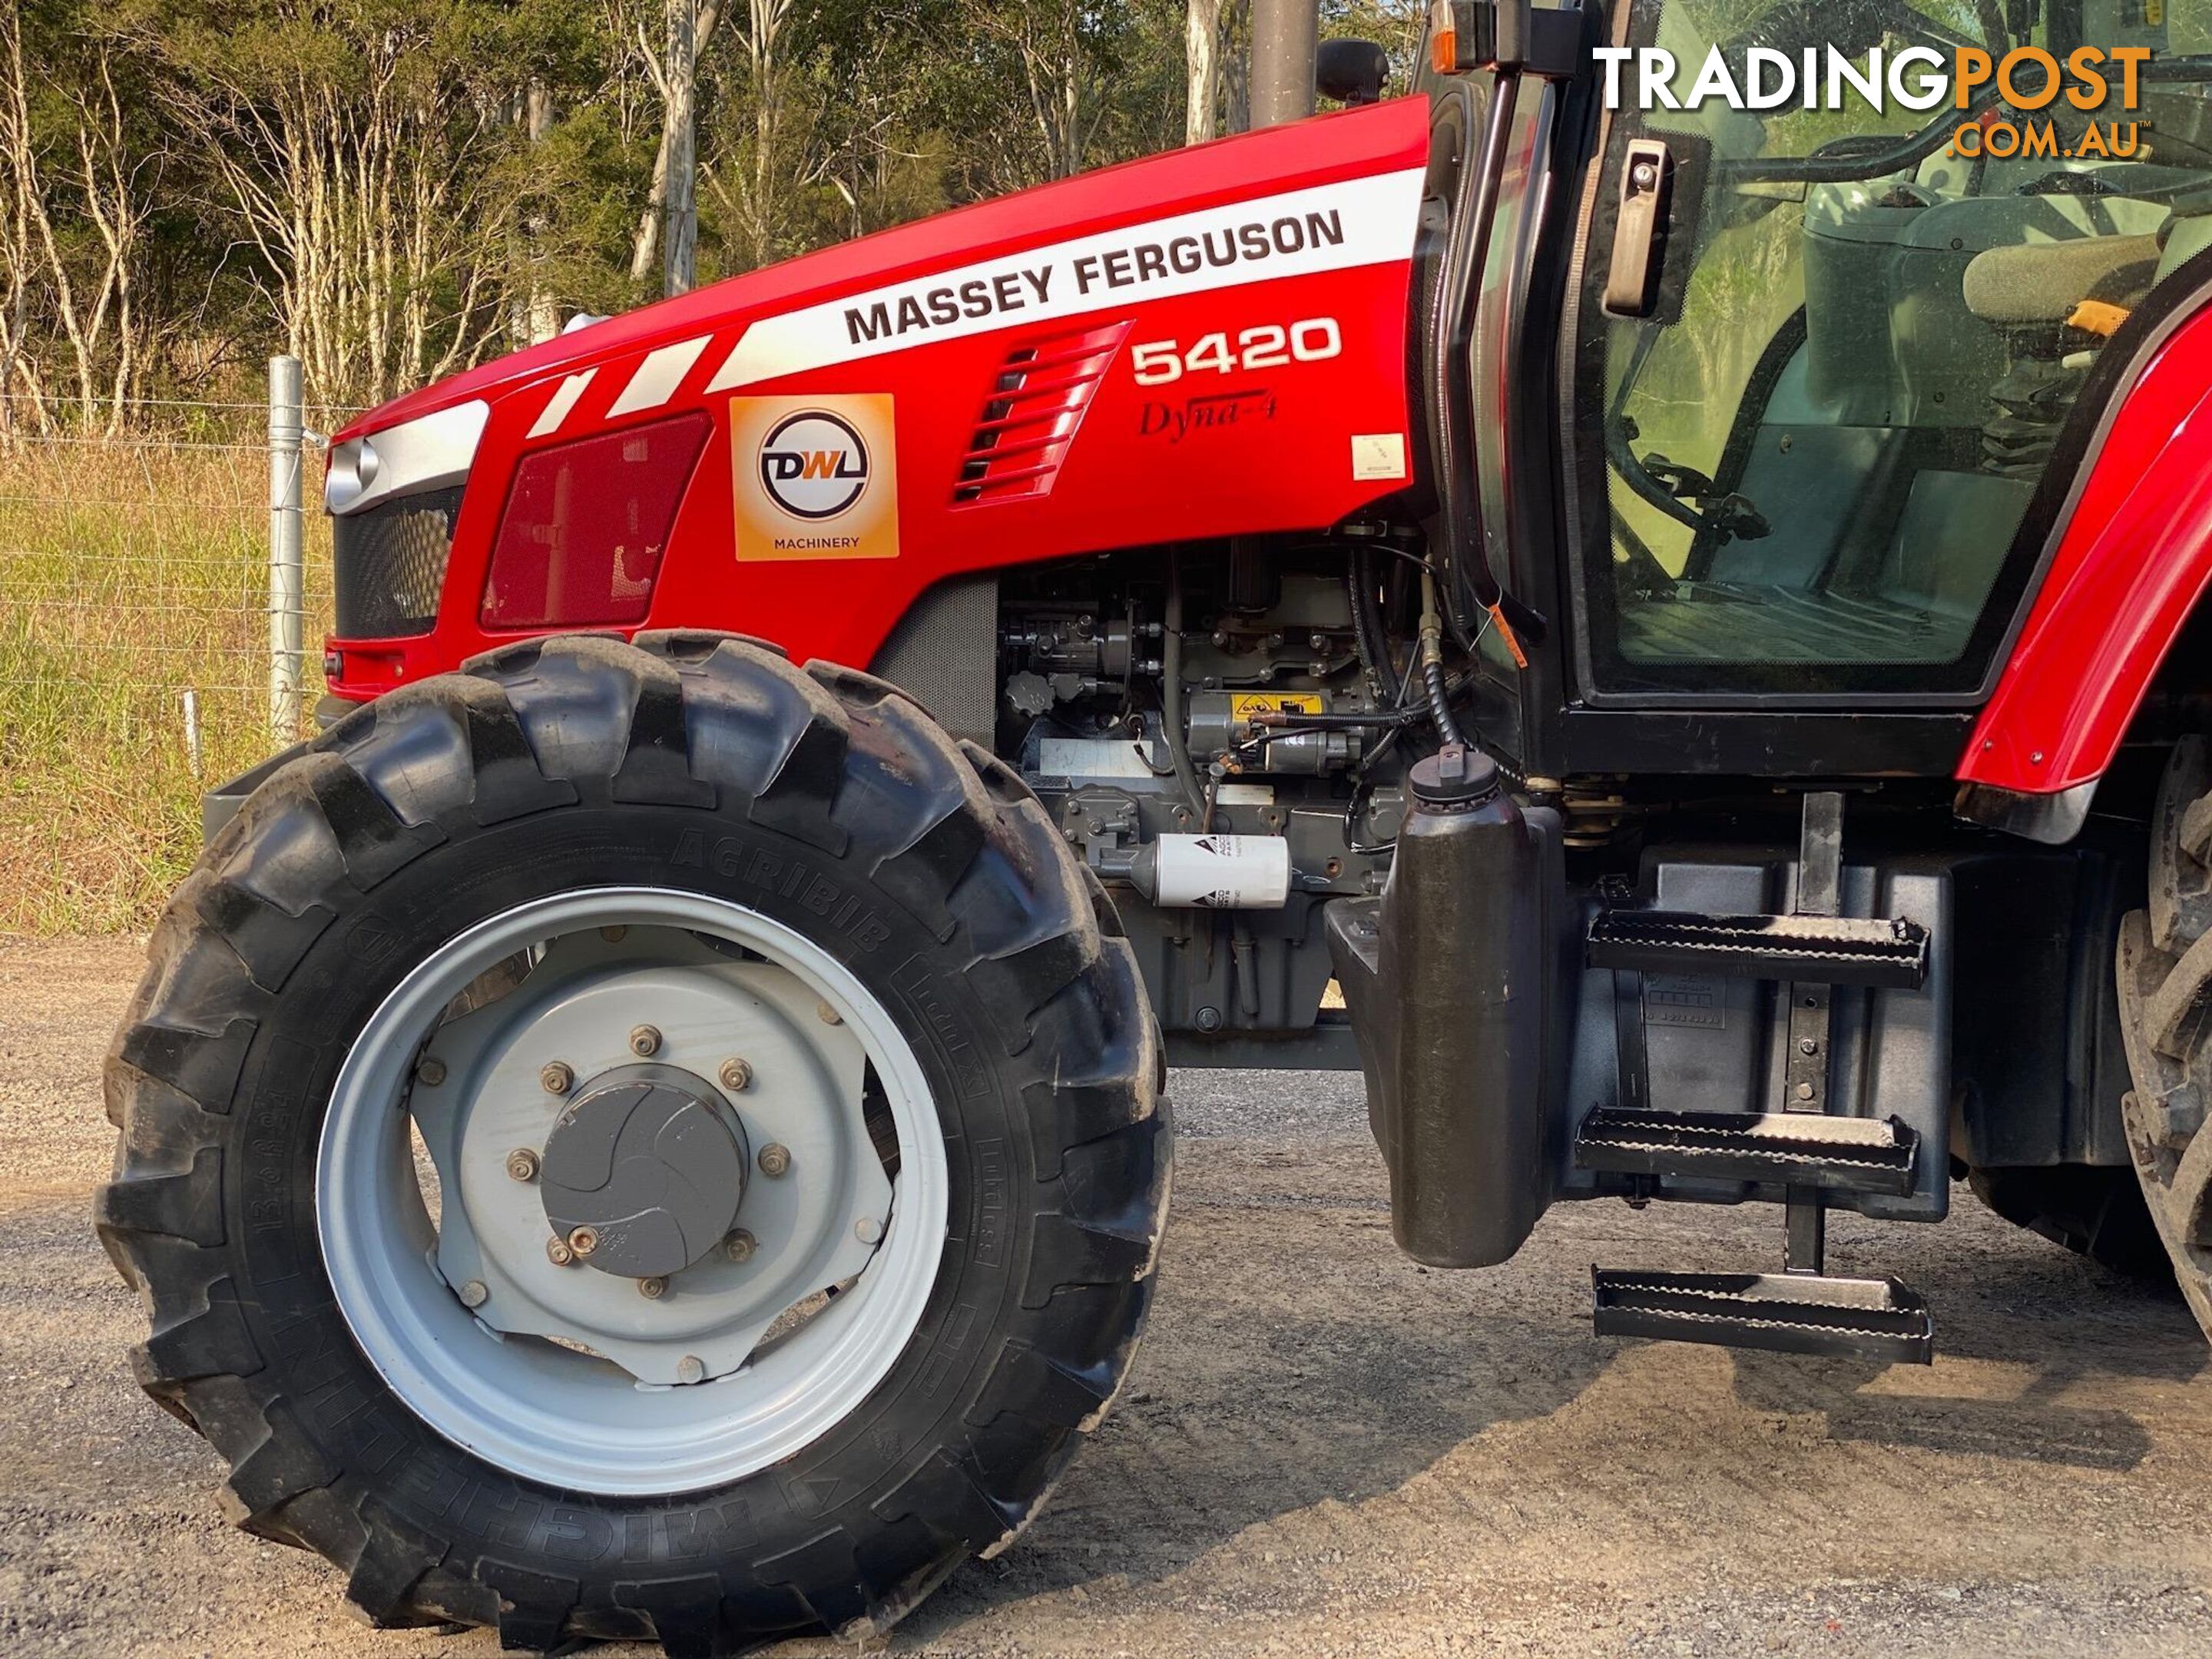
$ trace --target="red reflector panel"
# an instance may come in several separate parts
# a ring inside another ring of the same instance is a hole
[[[712,425],[707,414],[694,414],[558,446],[528,455],[520,463],[496,538],[480,611],[487,629],[525,629],[635,623],[644,619],[675,514]]]

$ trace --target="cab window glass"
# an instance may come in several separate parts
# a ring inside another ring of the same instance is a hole
[[[2063,97],[2032,113],[1993,105],[1966,145],[1954,140],[1964,116],[1946,98],[1933,109],[1875,108],[1844,82],[1841,108],[1626,110],[1614,121],[1602,190],[1613,191],[1632,140],[1665,143],[1678,188],[1692,193],[1694,240],[1668,252],[1670,292],[1651,318],[1608,317],[1601,305],[1610,247],[1595,238],[1583,313],[1583,395],[1603,398],[1606,537],[1584,550],[1592,662],[1600,690],[1796,693],[1972,690],[2022,580],[2018,532],[2086,376],[2112,333],[2182,261],[2212,242],[2212,1],[2108,0],[2067,8],[1938,0],[1667,0],[1637,40],[1672,52],[1682,100],[1715,44],[1738,69],[1753,44],[1796,59],[1832,43],[1863,70],[1869,47],[1953,49],[2148,46],[2155,55],[2128,111],[2115,75],[2102,105],[2084,112]]]

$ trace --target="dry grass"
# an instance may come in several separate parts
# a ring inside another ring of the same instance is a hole
[[[267,454],[245,425],[190,440],[23,443],[0,453],[0,931],[46,934],[144,928],[198,854],[200,793],[279,747],[267,728]],[[319,643],[328,624],[328,547],[320,517],[308,513],[306,708],[320,695]],[[197,692],[201,745],[197,771],[187,745],[183,693]],[[310,457],[308,496],[320,472]]]

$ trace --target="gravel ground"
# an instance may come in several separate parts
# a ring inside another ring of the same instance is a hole
[[[1897,1273],[1930,1296],[1942,1351],[1933,1369],[1892,1368],[1592,1339],[1584,1317],[1589,1261],[1719,1267],[1770,1260],[1779,1248],[1775,1215],[1562,1206],[1511,1265],[1484,1273],[1428,1273],[1391,1247],[1383,1182],[1348,1079],[1257,1073],[1179,1074],[1180,1172],[1156,1318],[1124,1401],[1023,1542],[994,1564],[969,1565],[882,1646],[928,1655],[1401,1654],[2191,1655],[2212,1652],[2212,1358],[2179,1301],[2121,1283],[1984,1214],[1961,1189],[1959,1215],[1940,1230],[1836,1223],[1831,1247],[1843,1270]],[[130,1384],[125,1352],[143,1325],[89,1233],[86,1204],[109,1156],[95,1065],[139,962],[131,943],[0,944],[0,1653],[492,1658],[490,1636],[366,1632],[343,1613],[335,1576],[314,1559],[235,1533],[221,1516],[212,1455]]]

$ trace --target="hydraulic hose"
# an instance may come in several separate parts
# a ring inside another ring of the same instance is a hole
[[[1161,693],[1163,734],[1177,780],[1188,799],[1191,811],[1202,820],[1210,816],[1206,792],[1201,789],[1189,752],[1182,679],[1183,602],[1179,556],[1172,551],[1168,556],[1161,659],[1163,681]]]
[[[1431,716],[1443,743],[1463,745],[1467,740],[1451,710],[1442,654],[1442,624],[1437,608],[1436,582],[1432,576],[1425,573],[1422,578],[1422,609],[1419,629],[1422,674]]]
[[[1375,599],[1375,571],[1370,550],[1361,546],[1352,550],[1346,578],[1348,606],[1352,626],[1353,636],[1370,701],[1379,706],[1386,703],[1390,688],[1385,679],[1395,680],[1389,665],[1387,635]]]

